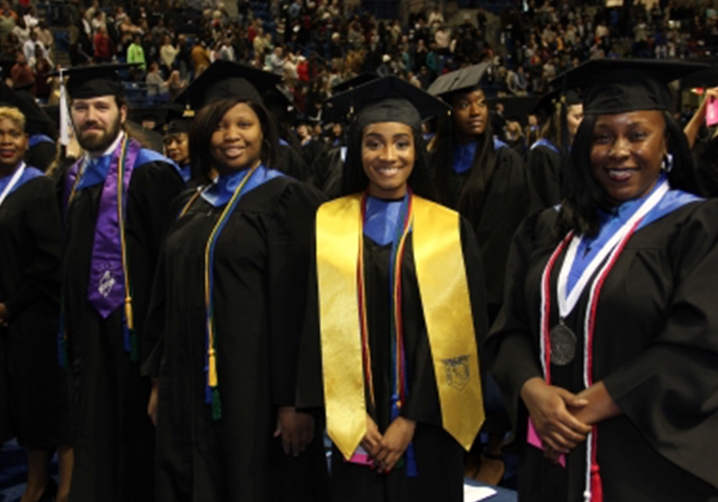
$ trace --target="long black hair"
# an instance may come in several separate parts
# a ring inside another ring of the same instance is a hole
[[[342,180],[342,195],[348,195],[366,190],[369,185],[370,181],[363,169],[362,156],[362,143],[363,129],[354,124],[350,125],[346,159],[344,166]],[[425,142],[420,128],[412,127],[415,152],[415,160],[412,172],[407,181],[414,194],[432,201],[437,201],[437,194],[430,173]]]
[[[491,124],[487,113],[486,127],[483,133],[477,137],[477,149],[469,173],[468,178],[456,200],[450,182],[450,177],[454,156],[454,147],[456,134],[453,115],[439,117],[437,131],[434,141],[434,147],[431,153],[431,167],[441,203],[456,210],[473,224],[476,225],[485,201],[487,188],[495,170],[495,154]]]
[[[262,163],[267,167],[274,167],[277,161],[278,136],[275,124],[270,114],[262,104],[249,100],[237,98],[228,98],[216,101],[202,108],[192,122],[189,135],[189,144],[192,178],[203,184],[211,182],[211,173],[214,166],[214,160],[209,153],[212,135],[225,114],[237,104],[244,103],[252,109],[259,119],[263,135],[263,142],[260,155]]]
[[[562,203],[557,224],[560,235],[564,235],[569,231],[573,231],[577,234],[596,235],[599,229],[599,208],[605,208],[610,206],[602,189],[592,175],[590,157],[592,145],[592,138],[597,118],[595,115],[586,115],[577,131],[568,164],[563,177],[566,196]],[[700,191],[689,145],[683,131],[669,113],[663,112],[668,153],[673,156],[673,169],[667,174],[671,188],[681,190],[700,195]]]

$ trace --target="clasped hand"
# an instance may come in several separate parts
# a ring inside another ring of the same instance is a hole
[[[361,443],[362,448],[364,448],[374,461],[374,465],[380,473],[387,473],[391,471],[402,457],[412,440],[416,426],[416,422],[399,416],[392,422],[383,435],[379,431],[377,425],[371,417],[367,414],[367,431]]]
[[[308,444],[313,440],[314,434],[314,418],[309,414],[296,411],[295,407],[285,406],[278,409],[277,426],[273,437],[282,437],[282,443],[285,454],[290,454],[296,457],[305,450]]]
[[[566,454],[586,439],[587,435],[591,430],[591,426],[577,419],[575,414],[587,405],[588,401],[562,388],[546,384],[542,378],[532,378],[525,383],[521,390],[521,397],[525,404],[533,421],[537,433],[546,449],[547,457],[555,462],[559,454]]]

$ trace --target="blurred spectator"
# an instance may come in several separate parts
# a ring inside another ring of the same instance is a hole
[[[30,38],[31,31],[26,25],[23,17],[20,17],[17,21],[13,29],[12,28],[12,33],[17,37],[21,44],[25,44]]]
[[[181,78],[179,70],[173,70],[170,74],[169,78],[167,82],[167,87],[169,95],[169,100],[172,101],[184,91],[188,84],[186,80]]]
[[[175,60],[179,52],[179,48],[172,44],[172,40],[170,35],[165,35],[159,51],[163,74],[168,76],[175,67]]]
[[[12,82],[12,87],[17,90],[23,89],[30,91],[33,86],[35,81],[33,72],[29,65],[25,56],[23,53],[18,53],[16,59],[15,65],[11,68],[11,72],[10,74]]]
[[[111,39],[108,35],[104,26],[100,26],[97,32],[93,38],[94,54],[94,58],[97,63],[108,63],[112,61],[115,54],[115,48]]]
[[[190,54],[194,76],[196,78],[210,65],[210,57],[209,50],[205,46],[203,42],[198,37],[195,42]]]
[[[132,42],[127,49],[126,59],[127,63],[139,63],[138,69],[144,72],[146,69],[146,60],[143,48],[141,42],[141,37],[139,34],[135,34]]]
[[[35,85],[35,95],[42,103],[47,103],[51,92],[51,86],[49,80],[48,74],[52,71],[54,66],[51,60],[47,56],[44,50],[39,45],[36,49],[36,54],[32,61],[28,63],[33,68]]]

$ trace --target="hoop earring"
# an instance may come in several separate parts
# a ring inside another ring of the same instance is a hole
[[[669,173],[672,171],[673,167],[673,156],[671,153],[667,153],[664,157],[664,158],[661,165],[661,169],[666,172]]]

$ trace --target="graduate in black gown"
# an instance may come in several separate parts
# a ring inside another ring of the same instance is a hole
[[[323,501],[327,482],[320,424],[310,414],[295,412],[295,394],[297,355],[304,315],[313,215],[323,198],[317,190],[274,169],[278,137],[273,123],[253,88],[246,87],[250,96],[217,100],[197,113],[190,132],[190,152],[193,171],[204,187],[182,195],[160,262],[147,329],[155,339],[155,349],[144,371],[158,379],[149,411],[157,416],[157,502],[206,501],[228,502]]]
[[[146,412],[151,386],[149,379],[140,376],[140,362],[143,357],[143,326],[149,301],[151,285],[172,200],[184,189],[184,183],[168,159],[157,153],[143,148],[122,130],[128,112],[120,79],[113,65],[71,69],[68,86],[72,119],[79,143],[86,153],[73,164],[58,170],[65,224],[62,291],[64,316],[61,337],[69,379],[75,458],[71,498],[73,502],[89,501],[116,502],[154,500],[154,428]]]
[[[49,464],[52,451],[57,448],[59,455],[61,479],[57,500],[64,502],[68,500],[72,463],[67,396],[64,375],[58,363],[56,338],[59,317],[61,231],[61,219],[55,196],[54,182],[39,170],[23,161],[28,145],[28,136],[24,131],[26,120],[21,111],[14,107],[0,106],[0,257],[0,377],[7,385],[0,395],[0,436],[3,440],[9,435],[16,436],[19,445],[27,449],[28,479],[22,501],[38,501],[43,494],[50,495],[57,487],[49,476]]]
[[[28,135],[28,145],[24,160],[30,165],[45,173],[57,158],[57,129],[51,118],[39,106],[32,95],[28,92],[15,90],[0,81],[0,103],[6,103],[23,111],[26,118],[26,131]]]
[[[386,77],[331,98],[337,108],[348,111],[353,106],[359,111],[351,127],[344,179],[344,196],[319,208],[316,223],[316,266],[312,268],[309,308],[300,361],[299,404],[305,407],[324,407],[328,433],[332,441],[331,489],[333,501],[463,501],[463,450],[471,445],[483,419],[477,345],[486,328],[485,300],[482,267],[471,225],[457,213],[432,202],[433,193],[421,132],[421,119],[448,110],[441,102],[396,77]]]
[[[552,207],[561,201],[562,157],[570,152],[570,146],[583,117],[583,105],[579,94],[572,90],[563,93],[559,89],[543,96],[535,108],[547,116],[547,120],[542,129],[540,138],[530,146],[526,161],[526,166],[542,208]]]
[[[444,75],[436,80],[428,90],[430,94],[441,97],[452,109],[452,114],[439,117],[439,124],[431,149],[431,164],[439,194],[440,202],[458,211],[472,223],[480,245],[486,274],[490,322],[494,319],[502,302],[503,282],[507,254],[511,238],[525,216],[537,208],[533,188],[520,156],[504,143],[494,137],[489,118],[487,98],[480,85],[489,65],[483,63]]]
[[[486,62],[449,73],[437,79],[427,91],[440,97],[452,107],[452,115],[439,117],[437,132],[431,148],[431,166],[442,203],[456,210],[470,221],[475,231],[480,248],[486,277],[488,318],[490,325],[494,321],[501,307],[507,256],[512,236],[524,218],[539,206],[527,171],[519,155],[493,136],[486,96],[480,84],[489,67]],[[505,472],[500,449],[504,434],[510,428],[498,389],[489,376],[484,379],[487,420],[483,430],[489,434],[488,444],[481,454],[481,467],[474,477],[483,482],[498,484]],[[470,457],[470,463],[480,459]]]
[[[194,115],[194,111],[175,104],[169,104],[166,119],[166,123],[163,129],[163,151],[166,156],[173,161],[178,172],[187,186],[192,187],[196,186],[196,182],[192,180],[189,149],[189,131]]]
[[[714,466],[718,447],[718,311],[714,306],[718,291],[718,201],[700,199],[686,138],[668,111],[670,96],[666,83],[699,69],[704,65],[634,60],[595,61],[582,64],[565,76],[569,85],[587,85],[584,97],[585,116],[573,144],[571,169],[566,171],[567,196],[559,209],[550,208],[525,220],[512,243],[504,307],[485,344],[491,368],[504,393],[515,429],[514,446],[519,452],[519,499],[528,501],[603,502],[718,501],[718,471]]]

